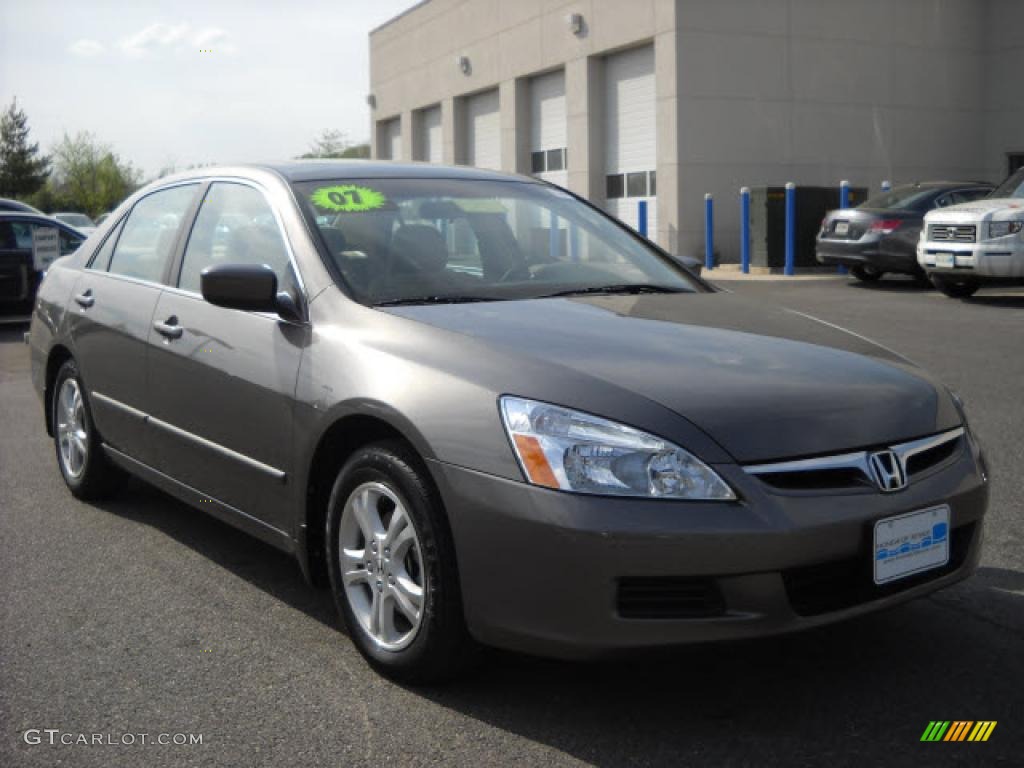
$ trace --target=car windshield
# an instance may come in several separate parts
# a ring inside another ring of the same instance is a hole
[[[308,205],[307,215],[318,227],[334,266],[357,300],[370,304],[439,303],[536,298],[587,293],[695,292],[704,289],[681,267],[604,216],[560,189],[530,182],[445,179],[372,179],[302,182],[294,184],[300,200]]]
[[[930,208],[933,200],[943,190],[932,188],[922,188],[916,185],[904,185],[871,197],[857,207],[868,209],[923,210]]]
[[[998,187],[991,193],[990,197],[995,198],[1024,198],[1024,168],[1021,168],[1011,175]]]
[[[83,214],[75,213],[63,213],[55,215],[57,219],[74,227],[91,227],[95,225],[89,217]]]

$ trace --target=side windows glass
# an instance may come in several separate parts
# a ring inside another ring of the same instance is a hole
[[[152,282],[160,282],[167,264],[172,256],[173,249],[182,220],[188,211],[198,188],[198,184],[190,184],[157,191],[143,198],[136,203],[123,226],[113,250],[109,265],[109,272]]]
[[[278,278],[279,290],[292,291],[295,284],[287,248],[270,205],[260,191],[249,186],[227,182],[216,182],[210,186],[203,200],[185,250],[177,287],[184,290],[200,292],[200,273],[207,267],[220,264],[265,264],[274,270]]]

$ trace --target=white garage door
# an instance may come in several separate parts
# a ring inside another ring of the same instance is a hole
[[[442,133],[441,110],[438,106],[431,108],[425,109],[420,112],[416,138],[415,159],[433,163],[442,163]]]
[[[465,164],[483,168],[501,169],[500,119],[498,91],[496,89],[466,98],[465,106]]]
[[[530,121],[531,173],[545,180],[561,186],[567,186],[566,150],[567,142],[565,80],[563,70],[532,78],[529,85],[530,103]]]
[[[656,181],[655,172],[657,160],[656,139],[656,102],[653,46],[649,45],[609,56],[605,60],[606,175],[607,210],[635,229],[638,225],[638,202],[647,200],[648,236],[653,240],[656,229]]]
[[[382,159],[401,160],[401,124],[399,118],[394,118],[382,124],[380,132],[380,143],[379,154]]]

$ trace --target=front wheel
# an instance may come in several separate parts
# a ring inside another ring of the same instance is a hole
[[[947,275],[932,274],[931,277],[932,284],[939,290],[947,296],[954,298],[967,298],[973,295],[979,289],[980,285],[976,278],[966,277],[958,277]]]
[[[94,425],[86,392],[75,361],[69,358],[60,368],[55,379],[52,406],[52,419],[54,440],[58,465],[67,486],[74,496],[86,500],[101,498],[111,491],[118,476],[117,470],[109,461],[103,451],[101,441]]]
[[[343,466],[336,479],[329,502],[326,537],[330,579],[335,602],[358,649],[374,667],[389,677],[412,683],[436,682],[453,676],[465,662],[473,646],[465,626],[453,546],[441,503],[419,459],[402,443],[382,442],[359,449]]]
[[[854,266],[851,271],[855,278],[863,282],[876,282],[883,276],[883,272],[875,267],[868,265]]]

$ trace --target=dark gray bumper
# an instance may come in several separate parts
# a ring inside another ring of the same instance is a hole
[[[853,492],[829,496],[771,493],[737,467],[716,467],[745,499],[735,504],[699,504],[580,496],[542,489],[448,465],[433,464],[449,514],[456,545],[467,621],[473,635],[486,644],[545,655],[582,658],[626,649],[760,636],[808,628],[890,606],[968,577],[978,562],[988,492],[972,445],[951,464],[896,494]],[[871,583],[870,539],[873,522],[881,518],[938,504],[951,505],[952,550],[950,566],[880,589]],[[711,585],[721,602],[713,614],[690,618],[623,618],[622,584]],[[830,604],[836,591],[856,585],[855,600]]]

